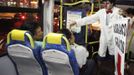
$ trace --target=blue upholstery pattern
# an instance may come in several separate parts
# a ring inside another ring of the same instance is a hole
[[[67,45],[64,39],[62,38],[61,37],[62,44],[56,44],[48,43],[47,40],[46,42],[47,36],[45,40],[44,38],[45,42],[45,46],[43,47],[46,47],[41,50],[45,51],[43,50],[49,50],[53,49],[64,52],[65,53],[68,55],[70,64],[72,68],[74,75],[79,75],[79,67],[76,59],[75,54],[73,50],[67,50],[67,46],[65,45]],[[48,35],[49,35],[49,34],[48,33]],[[64,37],[64,36],[63,35],[63,37]],[[55,37],[54,36],[54,38],[55,38]],[[44,43],[44,42],[43,41],[43,43]]]
[[[9,39],[9,42],[7,42],[7,47],[11,46],[12,45],[19,44],[26,47],[30,48],[32,50],[34,57],[39,64],[42,70],[42,74],[45,75],[47,75],[46,68],[44,64],[43,65],[43,60],[41,58],[41,51],[40,47],[37,47],[35,50],[35,46],[33,47],[31,47],[31,44],[30,39],[33,41],[33,39],[31,38],[29,38],[29,36],[25,35],[28,34],[30,34],[30,37],[33,37],[31,35],[28,31],[23,32],[25,33],[20,35],[24,35],[24,40],[18,40],[12,39],[11,35],[14,33],[12,33],[13,29],[8,35],[10,36],[6,37]],[[20,31],[25,31],[23,30],[17,30]],[[35,44],[34,42],[33,44]],[[18,33],[18,35],[19,35],[19,34]],[[17,35],[16,36],[17,38]],[[10,54],[9,55],[10,57]],[[12,56],[11,57],[12,59]],[[15,62],[15,61],[14,60],[14,62]],[[24,63],[25,63],[25,62],[24,61]],[[29,62],[29,64],[30,64],[30,63]],[[32,69],[32,68],[31,67],[31,69]]]

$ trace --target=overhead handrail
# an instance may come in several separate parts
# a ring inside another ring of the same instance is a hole
[[[71,3],[63,3],[63,0],[60,0],[60,29],[64,28],[62,27],[63,21],[62,22],[63,16],[62,18],[63,9],[63,5],[70,6],[76,5],[82,3],[90,3],[90,1],[88,0],[79,1]]]
[[[62,29],[62,23],[63,25],[62,19],[63,19],[62,15],[63,11],[63,5],[70,6],[76,5],[82,3],[91,3],[91,9],[90,14],[87,15],[89,15],[93,14],[94,10],[94,0],[90,1],[91,0],[84,0],[71,3],[63,3],[63,0],[60,0],[60,29]],[[88,25],[86,25],[86,30],[85,34],[86,32],[85,37],[85,43],[88,44],[88,40],[87,42],[88,36],[87,38],[88,34]],[[99,43],[97,42],[99,41],[95,42],[95,43]],[[90,44],[92,44],[91,41]],[[94,44],[94,43],[93,42],[93,44]]]
[[[62,5],[68,5],[69,6],[76,5],[82,3],[89,3],[91,1],[87,0],[86,1],[84,0],[83,1],[79,1],[71,3],[65,3]]]

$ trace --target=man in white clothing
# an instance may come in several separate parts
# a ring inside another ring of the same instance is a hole
[[[104,0],[106,4],[105,3],[105,8],[101,9],[94,14],[90,16],[87,16],[81,19],[75,21],[70,24],[71,29],[73,26],[81,26],[94,23],[98,21],[99,21],[101,25],[100,28],[101,28],[100,43],[98,53],[100,57],[106,57],[106,52],[108,48],[109,54],[110,55],[114,56],[114,50],[113,35],[113,27],[112,23],[116,20],[120,18],[119,11],[121,9],[114,7],[115,3],[115,0]]]
[[[82,69],[82,71],[84,67],[84,71],[85,72],[80,71],[80,75],[92,75],[93,70],[95,63],[93,60],[87,60],[87,58],[89,55],[89,54],[86,48],[82,46],[75,43],[75,39],[73,34],[70,30],[66,29],[63,29],[59,32],[65,35],[69,42],[71,46],[71,49],[74,50],[75,56],[80,69]]]
[[[73,34],[70,30],[66,29],[63,29],[59,32],[65,35],[69,42],[71,46],[71,49],[73,49],[75,53],[76,59],[80,68],[84,65],[85,65],[85,64],[87,60],[87,58],[89,54],[87,50],[85,50],[87,49],[82,46],[78,45],[75,43],[75,39]]]

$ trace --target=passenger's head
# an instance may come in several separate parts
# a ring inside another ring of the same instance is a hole
[[[74,44],[75,40],[75,38],[72,32],[68,29],[63,29],[59,31],[61,32],[60,33],[64,34],[68,40],[69,40],[70,44]]]
[[[128,21],[130,25],[129,26],[131,25],[132,27],[130,28],[134,27],[134,9],[133,8],[130,8],[126,9],[126,16],[129,17],[129,21]]]
[[[103,0],[102,2],[105,9],[106,7],[107,10],[112,9],[115,4],[116,0]]]
[[[134,15],[134,9],[130,8],[129,8],[127,9],[126,10],[127,16],[132,18]]]
[[[27,22],[23,24],[20,28],[22,30],[27,30],[31,32],[34,40],[41,40],[43,36],[42,28],[41,27],[39,23],[35,22]]]

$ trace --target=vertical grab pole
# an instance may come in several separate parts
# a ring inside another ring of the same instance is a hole
[[[131,49],[130,51],[130,46],[131,46],[134,35],[134,32],[133,32],[131,37],[129,41],[128,47],[127,51],[128,49],[127,53],[128,51],[127,60],[129,60],[130,53]]]
[[[87,48],[88,43],[87,45],[88,41],[88,25],[86,25],[85,37],[85,42]],[[86,16],[88,16],[88,12],[87,11]]]
[[[86,25],[86,30],[85,39],[85,43],[88,44],[88,25]],[[92,14],[94,10],[94,2],[92,0],[91,4],[92,2],[91,6],[91,10],[90,14],[87,14],[88,16],[91,15],[92,15]]]
[[[63,16],[62,18],[63,8],[63,0],[60,0],[60,29],[62,29],[62,22],[63,24],[62,20]]]

